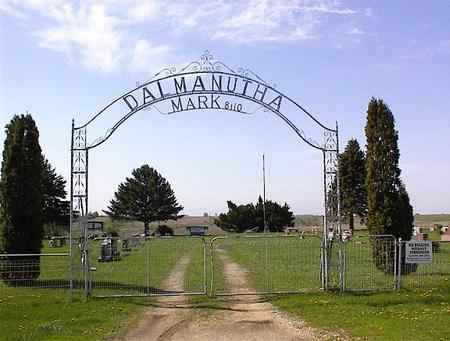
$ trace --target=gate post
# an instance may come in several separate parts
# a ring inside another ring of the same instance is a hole
[[[210,240],[210,271],[211,275],[210,282],[210,291],[209,295],[210,297],[214,297],[215,295],[213,289],[214,291],[214,243],[217,237],[215,237]]]
[[[74,271],[73,246],[72,236],[73,224],[73,179],[74,151],[73,153],[74,145],[74,119],[72,119],[71,134],[71,160],[70,183],[70,195],[69,228],[69,251],[70,273],[70,277],[69,281],[70,285],[70,291],[72,295],[74,286],[74,276],[75,269]]]
[[[340,247],[341,256],[340,259],[341,274],[340,281],[340,291],[343,292],[345,291],[346,273],[346,253],[347,243],[345,243],[342,241],[340,241],[341,246]]]
[[[82,251],[82,255],[84,262],[83,266],[84,265],[83,269],[84,273],[84,288],[86,297],[89,297],[91,294],[91,272],[89,254],[89,248],[88,233],[87,224],[83,216],[82,220],[81,225],[83,236]]]
[[[327,129],[324,133],[325,140],[322,151],[323,153],[323,176],[324,192],[323,247],[324,248],[322,265],[323,271],[322,285],[325,290],[329,290],[330,275],[330,271],[338,271],[339,284],[333,281],[333,285],[342,287],[343,268],[342,263],[340,212],[340,196],[338,164],[339,153],[338,125],[336,121],[336,130]],[[333,240],[337,238],[338,246],[338,259],[335,261],[336,265],[330,270],[332,253]]]
[[[401,279],[402,273],[401,275],[402,255],[402,239],[400,238],[399,237],[398,242],[399,247],[397,265],[396,284],[396,288],[397,290],[401,289]]]

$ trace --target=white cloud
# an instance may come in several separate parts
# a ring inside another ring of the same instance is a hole
[[[173,50],[173,48],[167,45],[155,45],[149,41],[141,39],[136,42],[133,52],[132,62],[132,66],[138,70],[143,70],[147,69],[147,71],[153,70],[158,70],[164,67],[170,59],[170,55]]]
[[[148,20],[153,19],[159,15],[161,11],[162,4],[156,1],[151,2],[142,2],[130,7],[128,10],[128,16],[133,20],[140,21],[144,21]]]
[[[83,64],[89,68],[95,68],[104,71],[108,71],[112,70],[120,59],[120,50],[122,38],[122,34],[117,25],[116,19],[108,15],[105,10],[104,6],[100,5],[84,6],[75,11],[70,5],[66,5],[59,8],[54,8],[49,11],[49,15],[58,23],[50,28],[35,31],[35,35],[39,38],[39,45],[56,51],[65,53],[69,58],[74,59],[81,55]]]
[[[25,19],[28,17],[22,11],[18,10],[12,5],[7,2],[4,2],[0,1],[0,14],[6,14],[6,15],[15,17],[19,19]]]
[[[330,18],[343,18],[356,15],[361,12],[342,5],[340,1],[334,0],[210,0],[201,4],[193,0],[87,0],[83,1],[67,0],[0,0],[0,11],[23,20],[28,24],[31,31],[38,40],[39,46],[62,53],[68,58],[74,61],[80,61],[84,66],[108,72],[117,67],[124,56],[133,58],[137,67],[145,68],[141,61],[150,58],[163,65],[173,48],[167,45],[160,45],[150,36],[144,35],[141,30],[146,26],[150,29],[166,31],[168,35],[176,31],[181,34],[192,33],[204,33],[215,40],[227,40],[238,43],[297,41],[320,38]]]
[[[372,8],[366,8],[364,11],[364,15],[367,17],[373,17],[373,12]]]
[[[366,33],[362,30],[356,27],[355,27],[351,29],[347,32],[347,34],[352,35],[360,36],[365,34]]]
[[[282,0],[250,0],[245,3],[235,15],[230,16],[222,21],[218,26],[212,37],[216,39],[227,39],[233,41],[247,42],[264,41],[273,41],[280,42],[298,40],[316,39],[320,36],[318,29],[323,19],[328,15],[351,15],[357,12],[347,8],[342,8],[337,5],[335,1],[316,1],[294,0],[290,1]]]

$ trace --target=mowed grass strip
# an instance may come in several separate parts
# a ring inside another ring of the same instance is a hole
[[[101,340],[106,336],[116,333],[120,327],[126,325],[128,321],[133,320],[144,307],[142,298],[98,299],[85,299],[79,291],[74,296],[70,296],[68,291],[63,289],[11,288],[0,282],[0,305],[1,327],[0,340]],[[164,291],[162,284],[180,258],[192,252],[195,241],[188,238],[174,238],[159,238],[144,242],[129,253],[122,253],[122,260],[117,262],[97,262],[101,247],[98,242],[92,242],[91,247],[91,265],[97,269],[93,274],[93,295],[126,294],[137,294],[148,293],[152,290]],[[69,258],[59,257],[42,257],[40,279],[59,280],[67,285],[68,276]],[[66,248],[59,248],[58,252],[65,252]],[[149,276],[145,275],[149,268]],[[44,252],[50,251],[44,248]]]
[[[307,293],[302,295],[286,296],[273,300],[274,304],[281,309],[288,312],[294,317],[306,321],[310,326],[329,331],[342,333],[356,340],[448,340],[450,333],[450,287],[445,290],[407,291],[358,294]]]
[[[122,299],[93,299],[87,300],[81,295],[70,298],[66,291],[54,289],[1,288],[0,293],[0,308],[1,324],[0,340],[10,341],[23,340],[102,340],[107,336],[115,333],[133,316],[142,308],[137,299],[126,298]]]

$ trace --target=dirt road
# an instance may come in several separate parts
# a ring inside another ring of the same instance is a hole
[[[318,335],[301,321],[294,321],[276,310],[272,304],[264,301],[262,297],[256,296],[243,296],[226,301],[221,308],[206,312],[189,305],[186,299],[182,297],[175,297],[159,298],[154,307],[149,308],[136,327],[120,339],[135,341],[141,340],[202,341],[212,340],[216,341],[225,340],[229,341],[272,340],[276,341],[293,340],[315,340],[319,339]],[[224,265],[224,274],[227,285],[235,291],[250,292],[245,270],[235,263],[223,253],[221,257]],[[190,260],[189,258],[183,258],[176,266],[164,284],[164,288],[172,290],[183,290],[183,278]]]

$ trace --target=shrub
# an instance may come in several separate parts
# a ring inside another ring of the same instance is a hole
[[[174,230],[170,227],[166,225],[159,225],[156,230],[155,232],[160,235],[163,236],[173,236],[174,234]]]

